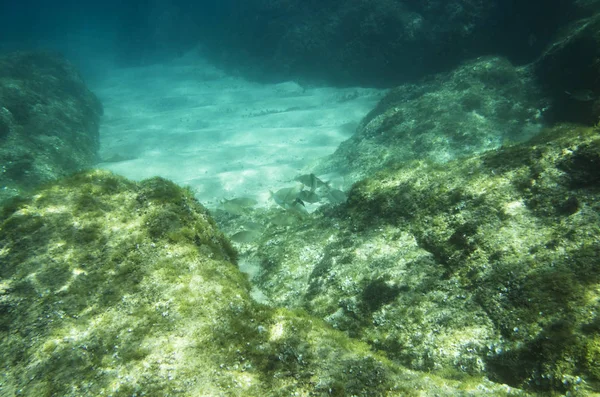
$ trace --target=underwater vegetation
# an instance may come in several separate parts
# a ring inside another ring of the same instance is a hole
[[[69,64],[52,54],[20,53],[0,58],[0,203],[0,395],[49,396],[111,395],[254,396],[587,396],[600,394],[600,173],[600,129],[591,127],[600,115],[598,69],[600,19],[591,12],[565,29],[531,66],[516,67],[504,57],[481,57],[415,85],[411,83],[394,88],[360,124],[358,132],[321,166],[271,194],[273,208],[257,208],[257,201],[243,196],[223,201],[214,217],[194,198],[191,191],[159,177],[135,183],[101,170],[81,172],[59,181],[54,179],[95,163],[101,106]],[[240,31],[268,27],[266,35],[238,35],[242,47],[267,55],[260,58],[286,73],[316,71],[303,76],[344,82],[379,72],[371,81],[388,84],[400,74],[410,77],[428,72],[426,65],[449,66],[474,50],[499,2],[456,0],[444,2],[364,1],[335,2],[251,1],[233,8],[231,19],[241,18]],[[547,12],[535,2],[510,2],[527,13],[540,12],[545,22],[527,28],[544,37],[513,41],[532,61],[558,26],[559,11]],[[347,193],[316,176],[345,169],[356,183]],[[569,10],[598,10],[599,1],[577,1]],[[568,120],[588,125],[561,123],[543,129],[544,122]],[[121,161],[129,157],[118,155],[105,161]],[[260,10],[249,19],[247,9]]]
[[[273,306],[304,309],[352,337],[363,341],[401,365],[459,379],[475,375],[538,393],[585,395],[600,392],[599,351],[600,330],[597,315],[600,311],[600,199],[599,194],[600,134],[597,129],[568,124],[546,129],[533,140],[440,165],[429,161],[414,161],[394,165],[352,186],[347,203],[337,207],[323,207],[301,224],[291,226],[283,233],[267,234],[243,260],[261,267],[253,281]]]
[[[86,171],[40,189],[33,195],[5,206],[0,215],[0,395],[51,396],[111,395],[258,396],[310,395],[315,396],[456,396],[523,396],[527,393],[477,377],[459,381],[409,370],[372,351],[367,344],[353,339],[303,311],[263,306],[250,298],[250,283],[236,265],[236,253],[203,206],[196,201],[190,191],[158,177],[136,183],[103,171]]]

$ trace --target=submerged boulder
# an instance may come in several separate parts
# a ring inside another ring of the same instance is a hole
[[[374,85],[389,87],[453,68],[463,60],[486,54],[499,54],[520,65],[534,60],[551,40],[556,31],[572,18],[575,7],[572,1],[553,0],[524,2],[491,0],[454,0],[438,1],[392,0],[369,1],[357,0],[296,0],[276,1],[252,0],[242,3],[230,0],[223,0],[204,16],[209,21],[200,28],[203,34],[202,43],[206,50],[228,67],[246,75],[261,79],[278,80],[298,79],[355,85]]]
[[[91,166],[97,161],[96,157],[99,146],[99,120],[102,113],[102,107],[99,101],[86,87],[81,77],[72,65],[59,55],[48,52],[17,52],[0,57],[0,163],[3,167],[0,171],[0,202],[41,184]]]
[[[460,382],[408,370],[371,351],[366,344],[351,339],[304,312],[264,306],[250,299],[248,281],[235,264],[236,253],[192,194],[159,177],[135,183],[101,170],[81,173],[38,191],[33,197],[5,206],[0,216],[0,394],[31,396],[57,395],[64,396],[99,395],[122,396],[142,395],[223,396],[287,396],[292,395],[337,396],[408,396],[427,395],[450,396],[527,395],[523,392],[476,377]]]
[[[258,247],[243,260],[261,267],[255,281],[263,294],[276,306],[304,309],[353,337],[365,341],[400,364],[416,369],[454,376],[483,375],[495,381],[544,393],[599,393],[600,299],[600,181],[597,168],[600,163],[600,132],[596,129],[571,125],[561,125],[545,131],[531,141],[440,165],[429,161],[410,161],[388,168],[356,184],[349,193],[348,203],[322,210],[298,225],[267,231]]]
[[[244,1],[224,0],[208,4],[178,0],[167,3],[154,2],[150,8],[146,2],[134,0],[119,8],[120,20],[115,45],[118,61],[129,63],[160,62],[180,55],[198,45],[222,66],[238,74],[268,81],[298,80],[302,81],[389,87],[453,68],[462,61],[486,54],[499,54],[519,65],[535,60],[564,25],[591,9],[595,0],[533,0],[525,2],[498,0],[456,0],[434,1],[406,0],[287,0],[283,1],[257,0]]]
[[[438,75],[417,85],[407,84],[392,89],[361,122],[353,136],[339,146],[335,153],[325,160],[315,170],[316,174],[334,171],[348,174],[350,180],[355,181],[391,163],[419,159],[428,159],[438,162],[445,162],[460,156],[470,155],[499,147],[504,143],[523,141],[538,133],[541,128],[542,110],[545,104],[534,83],[529,68],[517,68],[505,59],[497,57],[485,57],[468,62],[450,73]]]

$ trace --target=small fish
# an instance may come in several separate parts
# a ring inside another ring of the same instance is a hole
[[[301,190],[299,187],[291,187],[287,188],[283,188],[274,193],[270,191],[271,198],[279,205],[284,208],[286,208],[286,205],[292,204],[297,198],[298,195]]]
[[[241,231],[234,234],[230,237],[231,240],[237,243],[250,243],[256,241],[261,235],[261,233],[257,231],[246,230],[242,231]]]
[[[324,187],[328,187],[328,183],[324,182],[312,173],[311,174],[307,174],[301,175],[295,178],[294,180],[299,182],[306,186],[312,191],[316,190],[317,188]]]
[[[298,199],[302,200],[302,201],[313,204],[319,202],[320,198],[315,192],[311,191],[303,190],[298,195]]]
[[[565,90],[565,94],[569,95],[572,98],[579,101],[585,102],[594,100],[598,97],[594,94],[594,92],[588,89],[582,89],[578,90],[575,90],[570,92]]]
[[[241,206],[237,205],[233,203],[225,202],[220,203],[220,208],[225,211],[232,214],[237,215],[243,215],[246,211],[247,209]]]
[[[342,191],[338,189],[330,189],[328,192],[327,197],[332,204],[338,204],[346,202],[347,198],[346,194]]]

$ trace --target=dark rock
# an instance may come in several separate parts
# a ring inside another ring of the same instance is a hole
[[[574,196],[570,196],[558,204],[558,212],[567,215],[572,215],[576,213],[580,208],[580,203],[576,196],[572,195]]]
[[[568,175],[571,186],[575,188],[590,187],[600,188],[600,142],[593,142],[591,143],[577,147],[570,156],[561,162],[560,166]]]
[[[391,87],[433,73],[450,70],[466,59],[493,53],[506,57],[516,64],[532,62],[552,40],[557,30],[577,16],[585,6],[578,7],[571,1],[458,0],[436,1],[401,0],[366,1],[360,0],[291,0],[279,1],[251,0],[242,2],[226,0],[209,4],[178,0],[167,3],[153,2],[151,7],[145,2],[137,0],[122,9],[122,22],[116,45],[120,59],[127,63],[146,63],[174,57],[200,44],[202,49],[225,68],[252,78],[269,81],[287,79],[345,84]]]
[[[73,66],[57,54],[42,52],[19,52],[0,57],[0,161],[2,168],[0,175],[0,202],[24,190],[29,189],[59,177],[90,166],[96,162],[97,151],[99,147],[99,119],[102,112],[102,107],[99,101],[86,87],[80,76]]]
[[[550,44],[533,66],[535,74],[546,93],[552,100],[552,105],[547,113],[549,121],[558,122],[576,122],[591,125],[598,123],[600,119],[600,64],[598,60],[600,56],[600,8],[595,1],[595,7],[589,6],[588,13],[561,30],[561,34]],[[582,101],[572,94],[582,90],[589,91],[592,95],[590,100]]]

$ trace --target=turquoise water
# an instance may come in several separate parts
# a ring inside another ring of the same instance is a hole
[[[600,237],[599,225],[600,1],[338,1],[223,1],[39,2],[1,3],[0,9],[0,396],[560,396],[592,396],[600,393]]]

